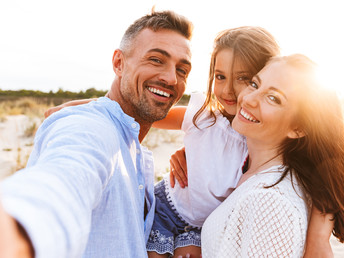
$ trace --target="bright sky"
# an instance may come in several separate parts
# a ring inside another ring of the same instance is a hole
[[[205,91],[212,43],[216,33],[224,29],[247,25],[261,26],[271,32],[280,44],[283,54],[301,53],[305,54],[330,71],[328,77],[329,85],[344,89],[343,79],[344,41],[344,4],[342,0],[213,0],[209,1],[197,0],[120,0],[61,0],[57,1],[47,0],[8,0],[0,2],[0,89],[29,89],[45,91],[61,89],[74,91],[85,90],[91,87],[101,90],[108,90],[114,77],[111,61],[113,52],[118,46],[122,35],[127,27],[136,19],[149,12],[152,6],[156,4],[156,10],[171,9],[189,18],[195,25],[192,47],[193,55],[193,69],[189,77],[187,92]]]

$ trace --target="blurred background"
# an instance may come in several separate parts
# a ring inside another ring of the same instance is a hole
[[[205,91],[212,44],[217,33],[224,29],[247,25],[260,26],[268,30],[279,43],[283,54],[301,53],[307,55],[322,67],[322,75],[327,87],[335,89],[340,96],[344,97],[344,85],[342,75],[344,55],[344,29],[343,0],[291,0],[287,1],[277,0],[215,0],[209,1],[175,0],[171,1],[163,0],[61,0],[57,1],[47,0],[12,0],[0,2],[0,179],[5,177],[24,167],[32,149],[35,132],[44,118],[43,113],[49,107],[71,99],[102,96],[109,88],[114,77],[111,60],[114,51],[118,46],[125,29],[136,19],[150,12],[153,6],[158,10],[171,9],[189,18],[195,25],[192,43],[193,67],[188,80],[187,94],[196,91]],[[143,143],[152,150],[155,160],[156,181],[169,171],[169,157],[175,150],[183,145],[181,132],[152,129]],[[344,257],[344,246],[332,238],[333,250],[336,258]]]
[[[342,27],[344,23],[342,0],[291,0],[287,1],[277,0],[242,0],[238,1],[224,0],[203,1],[181,0],[168,1],[164,0],[61,0],[57,1],[47,0],[12,0],[0,2],[0,89],[5,90],[29,89],[33,90],[50,91],[64,90],[77,91],[93,88],[100,90],[107,90],[112,82],[113,74],[111,61],[113,52],[119,45],[120,39],[126,28],[137,18],[149,12],[154,4],[157,10],[171,9],[189,18],[195,25],[193,41],[193,69],[189,77],[187,93],[205,90],[212,43],[216,34],[223,29],[247,25],[261,26],[271,32],[280,44],[283,54],[300,53],[305,54],[324,67],[330,73],[326,78],[329,86],[337,88],[339,92],[343,91],[343,82],[336,77],[341,75],[344,57],[344,36]]]

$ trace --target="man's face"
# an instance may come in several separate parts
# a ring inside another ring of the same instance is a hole
[[[138,35],[134,41],[130,51],[123,53],[123,66],[122,66],[120,91],[123,101],[121,104],[122,109],[138,121],[151,123],[155,121],[163,119],[167,114],[172,105],[176,103],[182,96],[185,90],[186,84],[186,80],[191,69],[191,55],[189,41],[179,33],[168,30],[160,30],[156,32],[149,29],[144,29]]]

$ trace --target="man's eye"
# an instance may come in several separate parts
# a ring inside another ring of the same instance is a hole
[[[269,95],[268,97],[269,99],[277,104],[281,104],[281,102],[279,98],[273,95]]]
[[[178,67],[177,71],[182,74],[185,75],[187,75],[187,71],[183,69],[179,68]]]
[[[154,62],[159,63],[161,64],[162,62],[160,59],[156,58],[150,58],[150,60]]]
[[[252,88],[258,89],[258,85],[254,82],[252,80],[249,84],[249,86],[254,87]]]

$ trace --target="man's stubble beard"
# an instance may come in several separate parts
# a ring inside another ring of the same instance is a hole
[[[128,106],[132,112],[132,116],[137,120],[143,121],[149,123],[153,123],[153,122],[161,120],[166,117],[170,109],[173,105],[175,101],[171,101],[166,107],[166,103],[162,103],[148,98],[144,91],[148,90],[143,88],[143,91],[139,97],[139,99],[136,99],[132,91],[126,88],[122,87],[121,92],[123,98]]]

